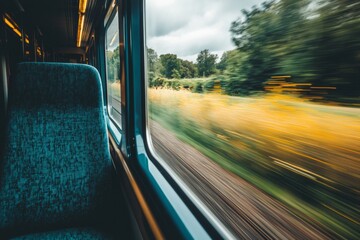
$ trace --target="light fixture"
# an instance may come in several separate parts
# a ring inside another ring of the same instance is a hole
[[[79,14],[78,23],[77,40],[77,47],[81,47],[81,43],[83,30],[84,24],[85,15],[87,3],[87,0],[80,0],[79,3]]]
[[[8,18],[4,17],[4,20],[5,24],[6,24],[12,29],[16,28],[14,26]]]
[[[3,19],[5,24],[8,26],[21,38],[22,36],[20,29],[16,23],[9,15],[5,14],[4,18]]]
[[[36,50],[38,55],[41,56],[42,55],[42,51],[40,47],[36,47],[38,48]]]
[[[81,43],[83,28],[85,16],[83,14],[79,14],[78,26],[77,41],[77,47],[81,47]]]
[[[21,39],[22,35],[21,32],[16,28],[14,28],[13,30]]]
[[[28,35],[25,34],[25,41],[28,45],[30,43]]]

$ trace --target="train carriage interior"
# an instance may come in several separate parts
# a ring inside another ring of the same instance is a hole
[[[0,239],[360,239],[359,181],[360,135],[360,6],[359,1],[323,0],[253,0],[249,1],[135,0],[0,0]]]
[[[89,1],[80,3],[86,5],[86,19],[81,20],[85,10],[79,9],[79,1],[1,1],[1,97],[1,146],[1,207],[0,239],[137,239],[141,235],[129,210],[121,189],[120,180],[110,159],[106,125],[104,117],[102,86],[98,71],[82,63],[94,60],[94,50],[94,26],[104,19],[110,1]],[[78,21],[82,21],[82,36],[80,42],[77,41],[78,30]]]

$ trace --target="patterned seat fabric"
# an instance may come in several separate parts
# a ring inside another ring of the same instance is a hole
[[[33,233],[50,231],[54,235],[60,229],[83,227],[100,229],[102,231],[116,233],[116,226],[119,213],[115,203],[119,204],[119,188],[114,185],[114,172],[109,153],[107,134],[103,110],[102,90],[100,78],[96,69],[88,65],[56,63],[20,63],[18,67],[17,75],[10,86],[8,120],[6,134],[4,153],[0,160],[0,239],[20,236]]]
[[[32,234],[28,234],[23,236],[19,236],[12,239],[13,240],[61,240],[65,239],[70,240],[68,239],[75,240],[87,240],[110,239],[114,239],[114,236],[110,235],[107,235],[106,232],[102,231],[97,231],[96,229],[92,228],[71,228],[69,229],[64,229],[55,231],[45,232],[41,232]]]

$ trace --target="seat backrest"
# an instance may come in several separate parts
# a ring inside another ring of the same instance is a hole
[[[109,153],[107,135],[104,117],[101,82],[97,70],[91,66],[79,64],[49,63],[20,63],[18,69],[17,74],[10,86],[8,116],[4,153],[0,160],[0,236],[6,236],[66,227],[87,226],[101,223],[110,210],[112,177],[114,172]]]

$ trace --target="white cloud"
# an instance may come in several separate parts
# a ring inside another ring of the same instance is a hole
[[[241,10],[245,8],[248,9],[252,6],[264,2],[261,0],[147,0],[146,5],[146,13],[147,43],[148,47],[153,48],[158,54],[173,53],[184,59],[195,61],[198,53],[204,49],[209,49],[211,52],[216,53],[221,57],[222,52],[236,48],[231,41],[231,36],[229,31],[231,22],[241,16]]]

